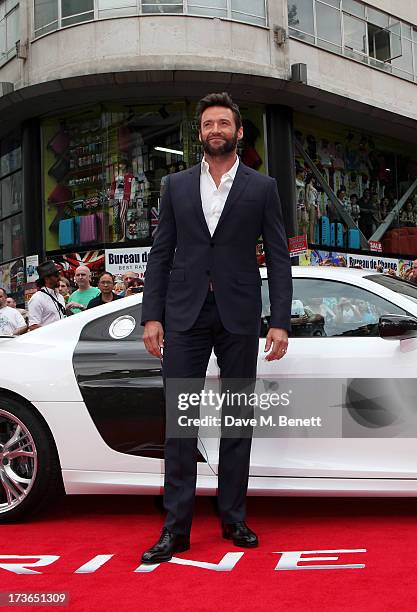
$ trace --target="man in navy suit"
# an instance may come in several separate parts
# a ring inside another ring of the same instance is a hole
[[[204,158],[201,164],[168,177],[162,201],[159,225],[147,265],[142,313],[145,345],[150,354],[162,360],[165,385],[168,379],[204,380],[212,348],[216,354],[222,381],[235,379],[255,381],[261,316],[261,281],[256,258],[257,239],[262,235],[266,254],[271,310],[270,326],[265,343],[266,359],[270,361],[284,356],[287,349],[290,324],[292,289],[290,262],[276,181],[245,166],[237,157],[237,143],[243,136],[242,120],[238,107],[226,93],[208,95],[198,103],[199,137],[204,150]],[[167,436],[165,446],[165,482],[164,505],[168,515],[159,541],[142,555],[143,563],[157,563],[169,560],[175,552],[188,551],[195,493],[197,465],[197,436],[179,438]],[[224,537],[243,547],[258,546],[257,535],[245,524],[251,436],[242,437],[221,437],[219,453],[218,503]]]

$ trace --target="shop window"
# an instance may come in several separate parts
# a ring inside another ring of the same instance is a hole
[[[67,26],[89,20],[94,19],[94,0],[61,0],[61,11],[62,21],[61,23],[62,27]]]
[[[18,171],[0,181],[0,219],[22,211],[22,172]]]
[[[23,216],[20,214],[4,220],[0,222],[0,261],[5,261],[24,255],[23,232]]]
[[[228,15],[227,10],[227,0],[188,0],[187,5],[189,14],[192,14],[204,16],[209,16],[223,18],[227,18]]]
[[[0,0],[0,64],[5,62],[16,55],[16,42],[20,39],[19,22],[19,5],[17,0]]]
[[[323,46],[321,43],[326,43],[325,47],[331,50],[341,50],[341,14],[339,10],[316,0],[316,19],[317,29],[318,45]]]
[[[136,106],[112,106],[105,109],[90,108],[81,113],[47,119],[42,123],[44,205],[46,252],[88,251],[94,245],[151,246],[158,225],[160,201],[164,191],[168,175],[185,169],[201,160],[202,152],[194,115],[195,109],[181,102]],[[264,171],[265,145],[263,133],[263,112],[256,107],[242,107],[245,136],[239,152],[244,163],[260,171]]]
[[[325,337],[367,337],[378,336],[378,327],[379,317],[388,314],[406,315],[406,312],[379,296],[357,287],[340,282],[315,279],[293,279],[293,296],[291,316],[291,336],[304,338]],[[270,314],[269,294],[266,280],[264,280],[262,290],[262,314],[261,335],[265,334],[268,325]]]
[[[300,39],[314,44],[314,19],[313,0],[289,0],[288,5],[288,17],[290,33]]]
[[[55,30],[58,28],[58,0],[34,0],[34,19],[35,35],[39,36]]]
[[[182,0],[142,0],[142,13],[183,13],[183,4]]]
[[[12,133],[1,141],[0,146],[0,178],[21,168],[22,163],[20,137],[19,133]]]

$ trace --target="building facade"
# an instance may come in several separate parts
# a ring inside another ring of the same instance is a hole
[[[0,281],[22,304],[30,275],[31,256],[52,257],[69,269],[84,260],[95,272],[104,267],[104,251],[110,251],[121,272],[136,251],[145,258],[157,226],[160,200],[167,175],[199,162],[201,155],[194,115],[196,100],[209,91],[229,91],[241,106],[246,134],[239,153],[245,163],[278,179],[288,237],[307,234],[312,252],[370,253],[372,248],[381,248],[384,255],[408,260],[417,254],[417,217],[414,197],[417,175],[417,7],[413,0],[360,2],[356,0],[19,0],[0,0]]]

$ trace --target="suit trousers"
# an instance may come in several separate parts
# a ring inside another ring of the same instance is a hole
[[[203,388],[208,364],[213,349],[216,355],[223,387],[223,383],[228,383],[228,379],[245,379],[245,390],[255,387],[259,336],[229,333],[223,326],[217,308],[214,293],[209,291],[198,317],[192,328],[182,332],[166,330],[163,353],[163,373],[165,385],[168,379],[194,379],[192,385]],[[194,506],[197,469],[197,428],[191,437],[178,438],[167,435],[165,443],[165,477],[164,506],[167,512],[165,526],[173,533],[186,535],[190,533]],[[218,482],[218,506],[221,519],[226,523],[233,523],[245,520],[251,445],[251,432],[246,429],[245,437],[221,437],[219,451]]]

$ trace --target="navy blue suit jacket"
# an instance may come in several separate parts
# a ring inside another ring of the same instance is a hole
[[[271,308],[270,326],[289,330],[292,293],[291,267],[276,181],[251,169],[240,162],[234,181],[214,234],[211,237],[203,212],[200,191],[200,164],[168,177],[161,205],[159,224],[147,264],[142,311],[142,325],[148,320],[159,320],[168,331],[185,331],[192,327],[204,303],[211,280],[221,321],[229,332],[239,334],[259,334],[261,317],[261,280],[256,257],[256,246],[259,235],[263,236],[267,267]]]

